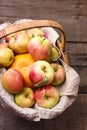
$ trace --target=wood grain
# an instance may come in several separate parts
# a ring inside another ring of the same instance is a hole
[[[81,80],[78,97],[77,98],[75,102],[61,115],[54,119],[50,120],[40,120],[42,121],[36,123],[34,122],[27,121],[27,120],[17,116],[11,112],[4,109],[0,105],[0,130],[34,130],[32,129],[39,130],[67,130],[87,130],[87,0],[44,0],[46,1],[40,0],[25,0],[27,1],[21,0],[0,0],[0,24],[6,22],[13,22],[17,20],[24,19],[49,19],[54,20],[58,22],[63,26],[66,36],[66,50],[70,61],[70,65],[77,71],[80,76]]]
[[[75,102],[61,115],[54,119],[48,120],[41,120],[40,122],[36,122],[28,121],[25,119],[23,119],[15,115],[9,111],[4,110],[0,105],[0,130],[13,130],[11,129],[16,130],[34,130],[32,129],[39,130],[55,130],[53,129],[58,130],[87,130],[87,102],[86,98],[87,100],[87,95],[80,94],[77,98]]]
[[[81,93],[87,93],[87,79],[86,81],[87,77],[87,43],[80,43],[70,42],[68,43],[67,41],[66,46],[66,50],[69,60],[70,64],[77,72],[80,76],[81,81],[79,91]]]
[[[70,43],[66,42],[66,49],[69,59],[70,63],[72,66],[85,67],[87,66],[87,43],[80,43],[82,42],[78,43],[74,42],[68,42]]]
[[[68,41],[87,41],[87,37],[85,33],[87,29],[87,25],[86,27],[87,21],[86,17],[87,15],[87,9],[86,11],[87,5],[87,1],[85,0],[71,0],[63,1],[65,0],[60,1],[54,0],[54,2],[51,0],[42,1],[38,0],[31,0],[27,1],[19,0],[18,1],[12,0],[1,0],[0,3],[0,23],[2,23],[8,21],[13,22],[13,21],[25,18],[34,19],[49,19],[56,20],[56,21],[61,23],[65,30],[66,36]]]

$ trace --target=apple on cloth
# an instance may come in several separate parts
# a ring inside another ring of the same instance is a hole
[[[1,81],[3,86],[9,93],[13,94],[17,93],[25,87],[25,81],[22,75],[17,69],[13,68],[6,70],[3,74],[1,78]]]
[[[56,87],[55,87],[51,85],[45,85],[45,86],[38,88],[35,93],[35,98],[38,105],[39,106],[44,108],[48,108],[49,109],[54,107],[59,101],[59,93]]]
[[[14,99],[16,104],[21,107],[23,108],[32,107],[34,105],[35,101],[34,92],[31,88],[27,87],[24,87],[19,93],[15,94]]]
[[[39,106],[38,105],[36,102],[33,108],[22,108],[15,104],[13,95],[8,93],[5,89],[4,90],[1,82],[1,78],[4,71],[6,71],[4,67],[4,69],[0,69],[0,100],[1,104],[5,106],[5,108],[12,110],[13,112],[28,120],[35,121],[40,121],[42,119],[51,119],[56,117],[65,111],[66,109],[67,108],[73,103],[76,98],[78,92],[78,88],[80,83],[80,78],[76,71],[71,67],[65,63],[60,59],[62,63],[66,73],[66,78],[65,82],[58,87],[56,85],[56,89],[57,88],[61,98],[60,99],[58,103],[55,107],[48,109],[43,108]],[[43,29],[46,34],[47,37],[51,43],[55,46],[56,46],[55,43],[56,39],[59,37],[58,33],[52,28],[48,27],[44,28],[46,27],[40,29]],[[17,24],[15,23],[20,23],[25,22],[30,20],[25,19],[24,20],[20,20],[14,23]],[[4,28],[4,27],[8,26],[8,23],[4,23],[6,24],[0,25],[0,28]],[[3,42],[5,42],[5,39],[2,39]]]
[[[61,84],[65,81],[66,77],[66,73],[64,67],[61,65],[57,63],[51,63],[51,65],[54,70],[54,78],[51,84],[55,86],[57,86]]]

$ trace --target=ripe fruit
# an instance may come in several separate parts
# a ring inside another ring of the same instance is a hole
[[[33,83],[30,81],[29,76],[29,71],[31,66],[34,62],[34,61],[30,54],[28,53],[24,53],[26,54],[20,54],[15,56],[13,64],[9,67],[14,68],[15,68],[19,71],[20,71],[23,76],[24,77],[26,86],[31,87],[33,87]]]
[[[52,52],[51,61],[57,61],[61,54],[60,53],[57,47],[52,47]]]
[[[52,81],[54,77],[54,71],[50,64],[47,62],[43,60],[39,61],[37,61],[34,63],[32,65],[29,72],[29,78],[35,85],[35,87],[37,87],[41,86],[45,84],[50,84]]]
[[[15,95],[14,99],[16,104],[19,106],[23,108],[32,107],[35,102],[34,93],[32,89],[28,87],[23,88],[25,89],[21,89],[23,90],[16,94]]]
[[[14,59],[14,54],[12,50],[6,47],[2,47],[1,49],[0,47],[0,67],[7,67],[12,64],[12,63]]]
[[[37,103],[39,107],[48,108],[52,108],[53,107],[58,103],[59,99],[59,94],[58,90],[54,87],[50,85],[48,85],[37,89],[35,93],[35,98]]]
[[[60,52],[57,47],[52,46],[52,51],[50,55],[46,58],[43,60],[49,61],[47,62],[52,62],[57,61],[61,54],[60,53]]]
[[[3,87],[10,93],[14,94],[17,93],[25,87],[25,83],[24,79],[22,75],[18,70],[12,68],[10,69],[9,69],[3,73],[1,80],[2,82]]]
[[[36,36],[39,36],[46,37],[46,34],[39,28],[32,28],[34,29],[27,30],[27,33],[30,39]]]
[[[14,35],[14,33],[11,34],[6,36],[5,38],[6,42],[9,42],[10,40]]]
[[[11,36],[10,37],[9,43],[9,47],[15,52],[19,54],[22,53],[28,52],[28,49],[27,48],[29,40],[30,40],[27,34],[26,35],[26,31],[21,31],[16,33],[15,33]]]
[[[61,84],[65,81],[66,75],[66,73],[64,67],[62,65],[55,63],[51,63],[51,65],[54,70],[54,78],[51,84],[56,86]]]
[[[37,60],[41,60],[44,59],[50,55],[52,50],[52,46],[48,40],[47,38],[38,36],[36,36],[30,40],[28,46],[28,50],[31,55],[33,58],[33,59]]]

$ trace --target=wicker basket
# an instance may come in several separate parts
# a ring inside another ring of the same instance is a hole
[[[15,104],[13,100],[13,96],[6,92],[3,88],[1,82],[0,83],[0,101],[3,107],[8,109],[14,112],[18,115],[22,117],[27,119],[28,120],[36,121],[40,121],[40,119],[50,119],[55,117],[62,113],[66,108],[72,104],[75,99],[77,95],[80,81],[79,75],[77,73],[73,68],[69,66],[69,63],[65,49],[65,34],[63,29],[61,25],[58,23],[54,21],[50,20],[34,20],[32,21],[26,20],[26,22],[25,22],[14,24],[10,26],[4,28],[0,30],[0,39],[4,38],[6,35],[19,31],[26,29],[29,29],[37,27],[49,27],[57,29],[61,32],[61,36],[56,40],[56,45],[59,49],[61,53],[61,57],[60,59],[62,63],[64,66],[66,73],[66,79],[65,83],[58,88],[61,94],[61,98],[59,103],[58,104],[58,105],[51,109],[46,109],[38,107],[36,103],[35,108],[21,108]],[[0,70],[0,79],[5,69],[5,68],[4,68]],[[8,98],[8,99],[6,98],[7,96]]]

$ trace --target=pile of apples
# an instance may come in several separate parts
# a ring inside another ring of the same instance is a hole
[[[4,43],[0,43],[0,68],[5,67],[6,71],[2,74],[1,80],[3,88],[9,93],[14,95],[14,102],[19,106],[23,108],[29,107],[33,107],[36,102],[39,107],[47,108],[48,109],[54,107],[59,101],[59,95],[60,95],[56,86],[60,85],[64,82],[66,78],[66,74],[63,66],[62,65],[57,63],[57,62],[59,55],[59,50],[50,43],[45,32],[40,28],[32,28],[34,29],[20,31],[9,35],[5,37],[6,42]]]

